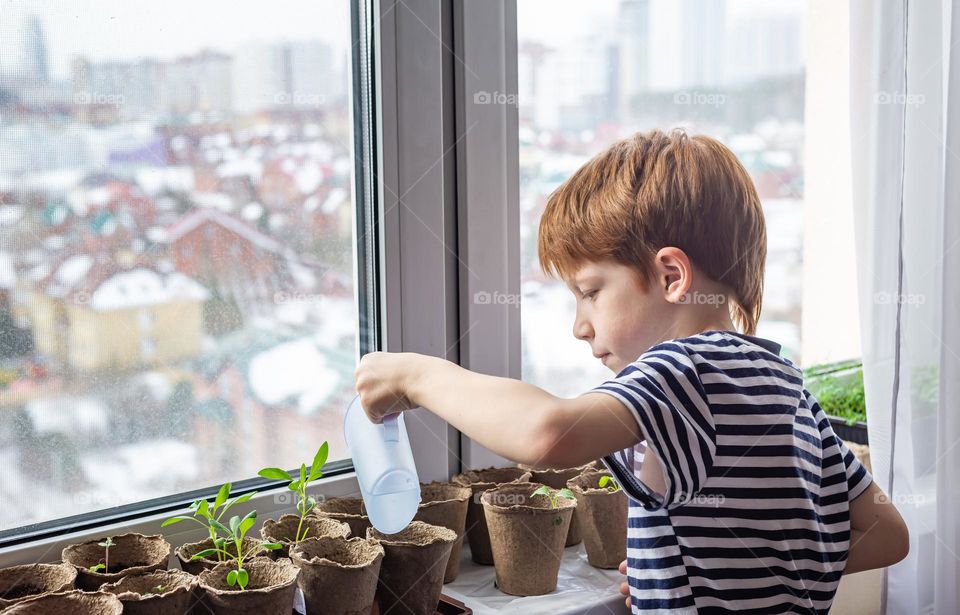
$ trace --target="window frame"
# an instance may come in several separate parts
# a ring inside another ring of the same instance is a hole
[[[355,294],[358,310],[357,356],[373,349],[416,352],[442,357],[476,372],[520,378],[520,312],[513,304],[486,305],[472,300],[478,291],[519,296],[519,158],[518,143],[516,2],[487,3],[446,0],[351,0],[353,103],[355,159],[354,170]],[[123,532],[162,533],[173,546],[206,538],[205,529],[187,523],[160,529],[161,521],[184,509],[193,499],[213,496],[218,486],[19,528],[0,540],[0,560],[4,566],[56,560],[65,545]],[[463,469],[508,463],[424,409],[404,415],[421,482],[446,479]],[[233,495],[259,491],[241,510],[255,508],[262,519],[290,512],[285,484],[251,477],[234,483]],[[350,459],[330,463],[325,477],[310,486],[309,492],[318,498],[358,494],[356,479]],[[512,104],[476,105],[474,95],[483,91],[504,93]]]

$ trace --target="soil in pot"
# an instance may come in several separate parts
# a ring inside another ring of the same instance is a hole
[[[367,536],[380,542],[385,550],[376,596],[381,613],[417,615],[433,615],[436,611],[443,584],[445,568],[453,544],[457,539],[457,533],[447,528],[413,520],[403,531],[391,535],[383,534],[372,527],[367,530]]]
[[[467,510],[472,492],[470,488],[453,483],[432,482],[430,483],[421,483],[421,502],[415,515],[414,520],[448,528],[457,533],[458,539],[454,542],[444,573],[444,583],[452,582],[459,574],[461,549],[465,532]]]
[[[306,538],[321,537],[325,536],[347,538],[351,531],[347,523],[333,518],[310,515],[304,517],[301,526],[301,516],[292,514],[281,516],[278,520],[270,519],[265,520],[261,529],[261,535],[265,542],[274,542],[282,544],[282,549],[270,551],[270,556],[274,559],[289,557],[289,548],[295,541],[298,533],[302,536],[306,531]]]
[[[76,568],[67,564],[52,564],[38,563],[16,566],[0,569],[0,610],[27,599],[46,593],[67,591],[73,589],[77,574]]]
[[[297,579],[300,571],[288,558],[273,560],[267,557],[256,557],[244,562],[244,567],[249,573],[249,583],[242,591],[239,586],[230,586],[227,581],[227,574],[236,568],[235,562],[226,562],[204,571],[199,576],[199,585],[205,591],[204,604],[213,615],[290,615],[293,610]]]
[[[479,470],[471,470],[454,476],[451,480],[455,483],[470,487],[472,492],[468,507],[466,523],[466,532],[471,551],[471,558],[475,563],[492,566],[494,562],[484,513],[480,500],[481,495],[486,491],[499,485],[514,482],[520,482],[525,483],[530,481],[531,475],[529,471],[517,467],[497,468],[492,467]]]
[[[180,570],[161,570],[147,573],[128,576],[115,583],[103,585],[100,591],[116,595],[124,604],[124,615],[182,615],[189,612],[194,605],[197,582],[196,577]]]
[[[495,565],[497,587],[505,593],[520,596],[541,595],[555,591],[566,537],[577,501],[557,495],[554,503],[546,494],[532,495],[540,484],[533,483],[504,485],[486,492],[481,498],[489,530]]]
[[[76,587],[88,591],[97,590],[102,584],[115,582],[126,576],[159,570],[167,568],[171,547],[161,535],[144,535],[135,532],[111,537],[114,544],[109,549],[109,564],[105,570],[91,571],[90,567],[105,563],[105,548],[97,543],[105,542],[103,538],[68,546],[62,550],[62,561],[76,567],[78,572]]]
[[[612,491],[606,487],[598,487],[602,477],[612,478],[608,471],[588,471],[568,481],[567,486],[576,496],[577,504],[575,515],[580,520],[583,539],[589,563],[596,568],[616,569],[626,557],[627,518],[628,504],[626,496],[622,489]]]
[[[347,496],[332,498],[318,503],[313,512],[314,515],[331,518],[347,523],[350,528],[350,536],[365,538],[367,528],[371,527],[371,523],[366,515],[363,501],[361,497]]]
[[[554,489],[566,488],[569,480],[578,476],[585,471],[596,470],[595,461],[585,465],[566,469],[538,469],[522,466],[530,471],[532,475],[530,482],[546,485]],[[576,545],[582,541],[579,516],[580,512],[578,508],[574,513],[565,543],[565,547]]]
[[[292,561],[301,571],[298,583],[304,595],[307,615],[357,615],[370,613],[374,604],[382,562],[385,555],[384,547],[375,540],[356,537],[352,538],[338,537],[307,538],[290,549]]]
[[[187,543],[176,549],[175,554],[182,570],[194,575],[198,575],[205,570],[211,569],[222,562],[216,559],[207,557],[199,558],[195,560],[191,559],[193,555],[207,549],[214,548],[213,541],[209,538],[199,542]],[[243,551],[246,557],[251,557],[268,554],[268,550],[257,547],[262,544],[261,540],[246,536],[243,541]],[[236,555],[236,547],[234,543],[228,541],[224,548],[229,553]]]
[[[12,607],[3,611],[4,615],[121,615],[123,611],[123,604],[117,597],[111,594],[96,592],[69,591],[65,592],[50,593],[35,597],[16,604]]]

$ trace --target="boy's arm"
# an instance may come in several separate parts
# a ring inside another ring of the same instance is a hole
[[[609,453],[632,446],[641,440],[640,429],[628,410],[614,398],[599,393],[586,394],[574,399],[559,398],[533,385],[516,380],[474,373],[441,358],[411,353],[372,353],[363,357],[358,372],[357,386],[366,410],[378,422],[385,414],[407,407],[421,406],[436,414],[475,441],[499,455],[519,463],[545,467],[571,467],[589,462]]]
[[[905,558],[909,550],[909,535],[907,527],[897,510],[886,495],[874,482],[850,503],[851,544],[847,561],[843,574],[849,574],[892,565]]]

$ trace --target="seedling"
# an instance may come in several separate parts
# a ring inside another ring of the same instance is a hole
[[[616,480],[609,476],[602,476],[599,480],[599,488],[606,488],[609,492],[614,493],[620,490],[620,486]]]
[[[97,572],[102,570],[106,574],[109,568],[109,547],[116,545],[109,536],[103,541],[96,544],[101,547],[105,547],[105,554],[104,563],[100,563],[89,567],[89,571]]]
[[[257,492],[246,494],[230,499],[231,482],[221,486],[212,505],[205,499],[195,500],[188,509],[193,515],[179,515],[166,519],[160,526],[165,527],[186,520],[194,521],[205,527],[213,544],[220,550],[226,543],[226,539],[218,536],[221,531],[226,529],[221,520],[229,509],[235,505],[249,501]],[[224,561],[218,552],[218,561]]]
[[[161,595],[163,594],[166,588],[162,585],[157,585],[149,592],[143,594],[141,598],[147,599],[145,598],[150,598]]]
[[[228,527],[215,520],[211,522],[228,537],[220,540],[224,543],[233,541],[237,554],[230,553],[219,545],[215,548],[203,550],[193,555],[191,559],[195,560],[206,557],[216,555],[222,560],[232,560],[236,567],[227,574],[227,584],[232,587],[239,586],[241,590],[245,589],[249,582],[249,573],[243,566],[246,555],[243,550],[243,543],[246,533],[255,525],[257,514],[255,509],[242,518],[235,516],[230,518]],[[272,550],[280,549],[282,545],[275,543],[263,543],[256,547]]]
[[[558,508],[560,498],[575,499],[575,496],[570,489],[565,488],[555,491],[546,486],[541,486],[531,494],[531,498],[534,495],[546,495],[548,498],[550,503],[550,507],[554,509]],[[563,521],[562,517],[559,516],[554,519],[554,525],[561,525]]]
[[[294,543],[298,543],[305,538],[310,528],[303,528],[304,518],[317,506],[316,498],[307,495],[306,488],[309,483],[323,476],[321,470],[327,459],[329,447],[325,440],[318,450],[308,472],[306,464],[302,464],[300,468],[299,477],[295,479],[290,473],[280,468],[265,468],[260,470],[258,474],[264,478],[290,481],[287,488],[297,493],[296,511],[300,514],[300,519],[296,533]]]

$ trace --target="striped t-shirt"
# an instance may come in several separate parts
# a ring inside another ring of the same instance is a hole
[[[849,502],[870,486],[871,476],[835,433],[814,397],[803,386],[802,371],[779,355],[780,346],[768,340],[726,331],[710,331],[656,345],[614,377],[594,390],[615,396],[633,412],[646,441],[602,459],[629,497],[627,561],[632,613],[666,612],[671,613],[827,613],[840,580],[850,548]],[[641,462],[647,446],[655,452],[663,469],[665,493],[657,494],[639,480]]]

